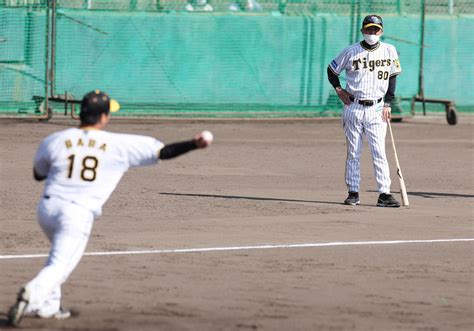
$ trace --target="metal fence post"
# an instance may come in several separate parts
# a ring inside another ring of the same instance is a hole
[[[46,24],[45,31],[46,29],[45,38],[45,79],[44,94],[45,92],[44,98],[45,96],[44,103],[44,111],[48,112],[49,107],[48,103],[49,87],[49,52],[50,30],[50,11],[51,1],[55,1],[53,0],[49,0],[47,1],[46,12]]]
[[[402,15],[403,11],[403,0],[397,0],[397,11],[398,15]]]
[[[449,15],[453,15],[454,11],[454,0],[448,0],[448,11]]]

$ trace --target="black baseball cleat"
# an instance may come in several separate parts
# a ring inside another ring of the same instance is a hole
[[[390,194],[381,193],[379,196],[377,203],[377,206],[380,207],[392,207],[396,208],[400,207],[400,203]]]
[[[8,313],[8,324],[14,327],[18,326],[20,323],[25,314],[25,312],[29,302],[29,293],[27,289],[23,288],[22,287],[18,294],[16,303],[11,307]]]
[[[358,192],[354,192],[350,191],[348,197],[345,199],[344,204],[347,205],[353,205],[351,206],[359,205],[360,203],[359,195]]]

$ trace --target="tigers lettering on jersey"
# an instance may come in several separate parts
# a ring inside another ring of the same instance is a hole
[[[369,71],[373,71],[377,68],[380,67],[391,66],[392,60],[390,59],[382,59],[366,61],[368,60],[364,57],[365,58],[360,58],[352,61],[352,66],[353,70],[365,69],[369,69]]]

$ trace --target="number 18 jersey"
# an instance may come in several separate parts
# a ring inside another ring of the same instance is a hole
[[[131,167],[155,164],[159,159],[159,152],[164,144],[155,138],[136,135],[115,133],[99,130],[86,130],[78,128],[71,128],[50,135],[42,141],[36,154],[34,162],[34,169],[39,176],[47,176],[44,194],[73,202],[91,210],[96,217],[100,216],[103,204],[107,201],[125,172]]]
[[[338,77],[342,71],[346,70],[346,90],[357,99],[362,100],[376,100],[385,96],[388,88],[388,81],[389,77],[399,74],[401,70],[398,54],[394,46],[386,43],[380,42],[376,48],[372,49],[365,48],[362,43],[359,42],[344,49],[331,63],[329,67]]]

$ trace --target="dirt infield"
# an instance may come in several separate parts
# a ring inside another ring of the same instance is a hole
[[[110,131],[152,135],[168,143],[191,137],[198,131],[209,129],[215,133],[215,144],[210,148],[150,167],[129,170],[104,209],[104,214],[95,226],[86,252],[118,252],[186,249],[190,251],[125,255],[85,256],[63,288],[65,307],[74,309],[79,315],[64,322],[25,318],[21,325],[23,329],[86,330],[472,330],[474,326],[473,295],[474,281],[472,265],[474,242],[404,242],[411,240],[473,238],[474,177],[473,172],[474,120],[472,116],[461,117],[458,126],[449,126],[443,118],[419,117],[392,124],[411,205],[400,209],[375,208],[377,195],[368,146],[363,145],[361,206],[353,207],[341,205],[346,193],[344,181],[345,141],[339,121],[168,121],[114,121],[109,127]],[[0,313],[6,314],[20,286],[34,276],[44,262],[45,257],[6,259],[7,255],[46,254],[49,247],[36,222],[35,208],[43,187],[32,179],[32,160],[39,141],[48,134],[69,127],[73,122],[54,119],[48,123],[20,120],[0,120]],[[292,245],[344,242],[391,241],[400,240],[397,244],[375,244],[284,247]],[[391,166],[393,191],[399,199],[392,149],[387,139],[387,152]],[[263,249],[217,250],[223,247],[257,246],[280,245]],[[3,314],[0,318],[0,329],[7,329]],[[204,251],[191,251],[198,248],[210,248]]]

